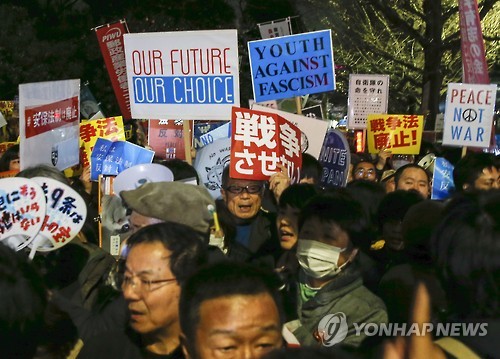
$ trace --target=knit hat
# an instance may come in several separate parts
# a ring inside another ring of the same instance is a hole
[[[128,207],[142,215],[153,218],[184,224],[201,233],[208,233],[213,216],[212,212],[215,208],[215,204],[209,192],[205,187],[173,181],[175,182],[154,182],[146,183],[136,189],[127,191],[122,191],[120,194]]]

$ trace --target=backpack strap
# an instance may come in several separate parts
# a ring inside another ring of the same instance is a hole
[[[450,337],[444,337],[439,339],[434,342],[436,344],[447,353],[452,355],[458,359],[479,359],[481,358],[468,347],[460,341],[454,338]]]

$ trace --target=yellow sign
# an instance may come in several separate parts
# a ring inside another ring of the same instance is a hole
[[[384,149],[390,150],[394,154],[418,154],[420,150],[423,127],[423,115],[405,115],[369,114],[367,120],[367,126],[368,148],[369,153],[378,153]]]
[[[125,142],[125,134],[122,116],[116,116],[107,118],[83,121],[80,124],[80,168],[71,167],[70,169],[65,170],[66,176],[71,177],[81,173],[82,169],[90,165],[90,157],[94,146],[98,138],[104,138],[113,141],[121,140]]]

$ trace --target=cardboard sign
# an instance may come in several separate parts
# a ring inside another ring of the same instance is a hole
[[[310,154],[316,158],[318,158],[320,154],[324,137],[328,129],[329,123],[325,121],[291,113],[289,112],[273,109],[254,104],[251,109],[268,112],[277,114],[290,122],[299,128],[301,132],[301,152]]]
[[[201,182],[202,182],[215,200],[221,195],[221,182],[223,169],[230,163],[231,145],[231,138],[225,138],[216,140],[200,149],[198,152],[193,165],[197,171]]]
[[[320,31],[247,42],[250,60],[253,90],[255,101],[259,102],[276,99],[280,99],[316,93],[331,91],[335,89],[335,82],[334,63],[331,36],[331,30]]]
[[[20,137],[22,145],[20,147],[20,161],[21,169],[41,164],[51,164],[61,171],[65,169],[79,163],[79,104],[80,80],[64,80],[62,81],[55,81],[25,84],[19,86]]]
[[[125,135],[123,121],[121,116],[116,116],[102,119],[83,121],[80,124],[80,143],[82,163],[84,167],[90,166],[90,157],[97,139],[102,138],[112,141],[125,141]]]
[[[258,111],[234,107],[231,126],[232,130],[230,173],[231,178],[259,180],[267,180],[273,174],[281,170],[276,166],[280,163],[287,168],[290,179],[295,183],[300,177],[300,170],[302,159],[302,154],[300,144],[301,137],[299,128],[280,116],[272,113]]]
[[[230,118],[231,106],[239,106],[239,69],[237,35],[237,30],[214,30],[208,31],[165,32],[124,34],[126,59],[131,108],[133,118],[159,119],[184,119],[188,120],[199,119],[205,120],[210,119],[221,120]]]
[[[445,111],[443,135],[443,145],[456,146],[489,147],[493,121],[493,115],[496,98],[497,85],[476,85],[468,84],[450,83],[448,86]]]
[[[15,178],[4,178],[0,179],[0,241],[13,249],[20,250],[27,246],[34,238],[41,228],[44,221],[46,210],[46,204],[43,189],[34,180],[20,177]]]
[[[388,106],[389,84],[390,76],[388,75],[349,74],[348,113],[348,128],[357,129],[363,129],[367,128],[367,119],[369,114],[386,114]]]
[[[186,159],[183,126],[183,120],[149,120],[148,137],[148,146],[154,151],[157,158],[164,159],[171,159],[176,158],[184,160]]]
[[[418,154],[420,150],[423,127],[423,116],[419,115],[398,115],[370,114],[368,117],[368,127],[367,131],[368,143],[368,149],[369,153],[377,153],[384,149],[388,149],[394,154]]]
[[[149,150],[142,147],[126,141],[112,141],[98,137],[91,156],[91,181],[98,181],[99,174],[106,175],[111,175],[115,176],[124,170],[138,164],[151,163],[154,156],[154,151]]]
[[[346,187],[350,161],[350,154],[349,145],[343,133],[335,129],[329,129],[324,139],[321,153],[318,159],[323,168],[322,174],[320,182],[322,187]]]
[[[444,158],[440,157],[436,157],[434,163],[431,199],[441,200],[449,198],[453,192],[455,188],[453,178],[453,172],[454,166],[448,161]]]
[[[34,250],[45,252],[58,249],[68,243],[79,233],[85,222],[87,214],[87,207],[85,202],[81,196],[71,187],[55,179],[43,177],[34,177],[33,179],[43,190],[45,196],[46,206],[45,218],[42,226],[39,232],[29,246]]]

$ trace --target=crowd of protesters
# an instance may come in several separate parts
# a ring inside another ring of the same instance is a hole
[[[353,154],[347,187],[321,188],[322,167],[315,157],[304,154],[300,182],[292,184],[284,167],[267,181],[231,178],[228,166],[223,171],[220,197],[214,201],[205,187],[180,181],[198,175],[188,163],[176,160],[160,162],[173,170],[175,181],[150,183],[118,193],[129,223],[119,258],[115,258],[99,247],[94,214],[90,215],[80,234],[60,250],[37,255],[31,263],[25,254],[0,245],[0,341],[4,358],[282,358],[286,357],[391,358],[433,357],[450,358],[496,358],[500,352],[500,279],[500,179],[498,158],[486,152],[470,152],[455,163],[453,175],[455,190],[447,200],[431,200],[432,174],[418,163],[419,156],[394,156],[385,150],[376,155]],[[53,167],[41,165],[18,172],[17,177],[50,177],[72,185],[86,198],[90,213],[95,213],[95,189],[90,185],[88,172],[71,181]],[[400,330],[374,334],[360,326],[409,328],[413,325],[480,325],[476,335]],[[8,171],[10,165],[18,165],[17,146],[0,160]]]

